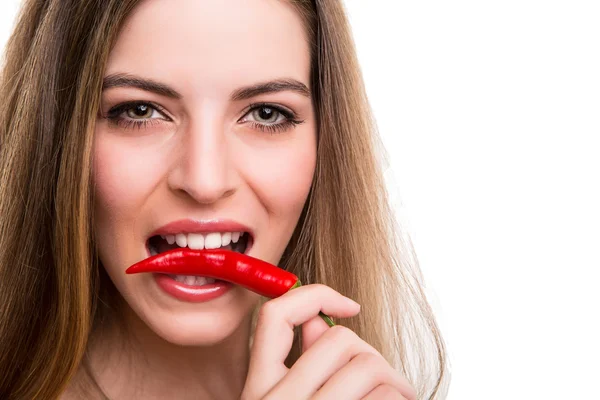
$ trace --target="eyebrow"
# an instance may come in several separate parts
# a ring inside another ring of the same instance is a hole
[[[131,87],[158,94],[164,96],[176,99],[181,99],[183,96],[175,90],[167,85],[161,83],[150,79],[147,79],[128,74],[121,73],[117,73],[106,76],[103,80],[102,91],[118,87]]]
[[[233,101],[245,100],[263,94],[273,93],[285,91],[292,91],[307,97],[311,96],[310,91],[304,83],[292,78],[281,78],[273,80],[259,83],[249,86],[236,89],[230,95],[230,99]],[[129,74],[121,73],[107,75],[103,80],[102,91],[118,87],[131,87],[154,93],[174,99],[180,99],[184,97],[181,94],[169,86],[163,83]]]
[[[230,96],[232,101],[236,101],[248,99],[262,94],[286,91],[290,91],[298,93],[306,97],[311,97],[310,91],[306,85],[299,81],[291,78],[282,78],[245,87],[235,90]]]

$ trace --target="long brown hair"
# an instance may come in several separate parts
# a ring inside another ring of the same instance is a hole
[[[80,368],[99,309],[97,305],[110,282],[99,278],[99,262],[94,248],[93,231],[92,141],[96,116],[100,106],[102,79],[108,56],[122,24],[139,0],[27,0],[19,14],[16,28],[8,42],[0,82],[0,280],[0,399],[57,399]],[[343,322],[382,353],[416,388],[420,398],[444,399],[448,377],[444,343],[422,289],[423,282],[412,246],[395,222],[382,177],[380,162],[385,158],[365,92],[348,21],[341,0],[289,0],[303,18],[312,54],[311,84],[318,123],[318,143],[317,166],[309,198],[280,264],[298,275],[304,283],[322,282],[361,303],[362,313]],[[298,335],[288,361],[289,366],[298,358],[301,339]]]

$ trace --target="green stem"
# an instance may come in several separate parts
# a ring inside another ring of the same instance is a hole
[[[331,318],[322,312],[320,310],[319,315],[325,322],[326,322],[329,327],[332,327],[336,325]],[[300,280],[297,280],[296,282],[289,290],[295,289],[296,288],[302,286],[302,284]]]

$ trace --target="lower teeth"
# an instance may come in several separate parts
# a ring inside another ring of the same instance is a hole
[[[217,281],[213,278],[198,276],[176,275],[169,275],[170,277],[178,282],[193,286],[201,286],[214,283]]]

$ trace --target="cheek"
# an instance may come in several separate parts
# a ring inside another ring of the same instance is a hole
[[[299,216],[311,186],[315,168],[316,158],[316,145],[314,137],[310,132],[306,132],[301,138],[253,153],[253,159],[245,161],[246,180],[251,185],[253,190],[263,205],[272,216],[295,219]],[[295,226],[296,221],[289,221]]]
[[[116,140],[111,136],[99,132],[94,144],[94,179],[96,223],[100,234],[111,231],[113,235],[126,230],[131,232],[132,225],[140,208],[156,183],[157,177],[161,176],[161,162],[156,162],[156,158],[143,148],[120,140]]]

